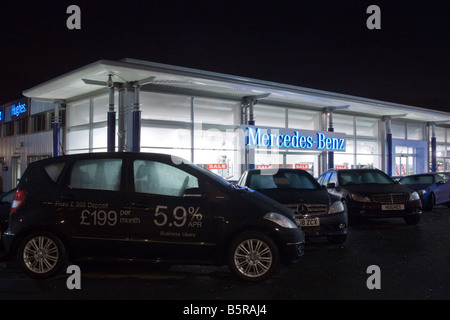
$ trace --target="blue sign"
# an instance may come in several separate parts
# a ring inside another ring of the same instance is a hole
[[[305,150],[330,151],[345,151],[346,145],[346,136],[344,133],[330,132],[323,132],[307,130],[301,130],[281,128],[275,128],[247,126],[246,129],[246,139],[245,143],[247,147],[288,149]]]
[[[26,103],[17,102],[19,103],[11,105],[11,116],[14,117],[18,117],[21,115],[26,113],[27,111]]]
[[[7,105],[2,109],[1,110],[0,121],[12,121],[27,117],[29,115],[28,100],[26,99],[21,99]]]

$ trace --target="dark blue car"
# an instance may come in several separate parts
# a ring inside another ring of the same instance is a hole
[[[411,175],[400,178],[399,181],[401,184],[405,185],[418,192],[421,199],[424,210],[431,211],[435,205],[450,204],[450,182],[447,175],[436,172],[433,173],[428,173]]]

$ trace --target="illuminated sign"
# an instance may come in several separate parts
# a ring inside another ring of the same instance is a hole
[[[227,169],[227,167],[228,167],[226,163],[221,163],[219,164],[208,164],[208,169],[210,170],[223,169]]]
[[[24,118],[28,116],[29,114],[28,99],[22,99],[14,101],[14,102],[4,106],[0,111],[0,121],[12,121]]]
[[[27,112],[26,103],[21,103],[19,102],[16,104],[11,105],[11,116],[14,117],[18,117],[22,114],[23,114]]]
[[[270,128],[264,127],[246,126],[246,138],[245,143],[247,147],[266,148],[291,149],[304,150],[333,151],[345,151],[346,145],[346,135],[342,133],[330,132],[323,132],[307,130],[300,130],[281,128]]]
[[[295,169],[300,169],[307,170],[311,169],[311,164],[303,163],[297,163],[299,164],[295,164]]]
[[[270,169],[274,167],[271,165],[267,165],[261,164],[263,165],[256,165],[256,169]]]

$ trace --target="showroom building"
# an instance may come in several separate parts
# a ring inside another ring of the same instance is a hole
[[[119,61],[100,60],[24,91],[24,97],[0,107],[0,160],[2,164],[2,185],[4,191],[15,187],[28,163],[40,159],[57,155],[90,152],[114,151],[118,152],[131,151],[167,153],[185,158],[214,172],[227,179],[237,180],[245,168],[269,168],[288,167],[306,169],[317,178],[327,168],[352,168],[369,167],[378,168],[393,176],[432,171],[450,170],[450,113],[277,83],[132,59],[124,59]]]

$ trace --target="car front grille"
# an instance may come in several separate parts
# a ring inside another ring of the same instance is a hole
[[[373,202],[378,203],[393,204],[404,203],[408,201],[410,196],[409,194],[405,193],[397,193],[393,194],[377,194],[372,196],[372,198]]]
[[[307,204],[287,204],[286,207],[287,207],[293,211],[296,216],[313,215],[320,215],[327,214],[328,210],[328,206],[325,204],[319,204],[309,203]]]

